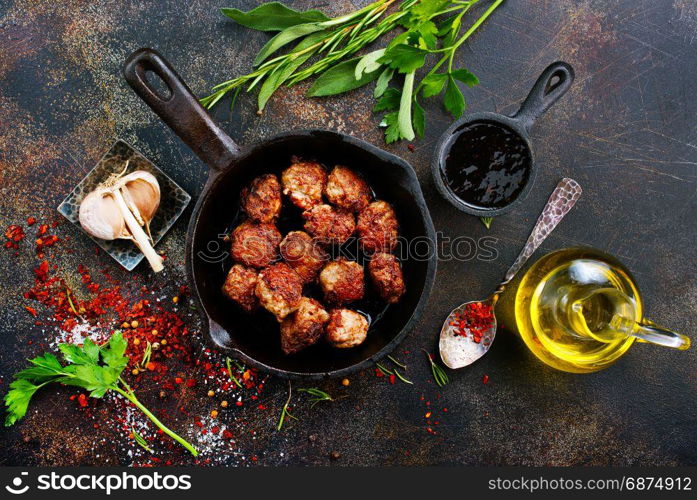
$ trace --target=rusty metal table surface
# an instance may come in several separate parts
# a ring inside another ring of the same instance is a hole
[[[591,245],[617,256],[633,271],[644,294],[648,317],[694,337],[697,332],[697,98],[697,3],[691,0],[518,0],[508,0],[458,54],[459,61],[479,76],[482,85],[465,92],[470,111],[513,112],[544,66],[557,59],[572,63],[578,76],[570,92],[535,125],[532,138],[541,170],[528,201],[485,229],[478,219],[459,213],[438,196],[428,166],[438,137],[452,121],[436,104],[429,104],[426,135],[411,152],[404,141],[386,148],[410,161],[417,171],[437,230],[448,236],[494,237],[497,259],[440,262],[434,289],[424,316],[397,351],[416,385],[391,384],[367,372],[352,377],[349,388],[330,380],[318,386],[342,398],[332,403],[295,409],[298,420],[277,433],[275,425],[286,396],[286,382],[270,379],[264,392],[265,412],[249,405],[221,412],[219,420],[239,429],[234,446],[216,452],[214,463],[235,465],[324,464],[356,465],[507,464],[542,465],[597,464],[697,464],[697,348],[683,353],[639,344],[614,366],[598,373],[581,376],[558,372],[541,365],[514,335],[500,335],[489,354],[470,368],[450,373],[451,383],[438,390],[420,348],[435,349],[436,333],[445,314],[462,299],[486,295],[517,254],[550,190],[563,175],[577,179],[585,190],[579,203],[537,254],[575,244]],[[169,59],[194,91],[202,96],[214,83],[245,72],[268,35],[244,29],[220,15],[216,9],[227,4],[250,8],[253,1],[67,1],[3,0],[0,6],[0,217],[3,229],[33,216],[45,221],[57,218],[55,207],[117,137],[129,141],[196,197],[205,179],[206,168],[129,89],[120,75],[120,64],[130,52],[143,45],[158,49]],[[124,437],[99,423],[108,410],[89,420],[67,396],[75,392],[58,387],[40,393],[23,422],[1,431],[1,465],[133,464]],[[249,144],[290,128],[322,127],[349,133],[383,147],[368,88],[335,99],[304,99],[305,86],[280,90],[261,117],[255,113],[253,96],[242,96],[233,115],[224,105],[214,112],[225,128],[240,144]],[[1,253],[0,392],[6,392],[13,373],[38,352],[48,333],[35,325],[23,296],[39,259],[30,251]],[[189,209],[159,246],[168,254],[167,271],[153,278],[143,264],[130,275],[105,256],[95,257],[93,243],[68,223],[58,228],[71,241],[51,256],[63,269],[74,271],[79,263],[108,267],[118,281],[143,280],[171,295],[185,282],[183,242]],[[193,387],[180,397],[187,410],[168,422],[188,436],[192,415],[209,413],[211,406],[204,392]],[[164,462],[191,463],[187,454],[170,447],[157,453]],[[335,1],[321,6],[335,15],[366,2]],[[154,392],[142,395],[147,406],[165,405]],[[193,331],[202,325],[196,311],[184,316]],[[319,2],[297,1],[293,7],[317,6]],[[340,453],[339,461],[329,461],[332,449]],[[424,412],[434,411],[428,425]]]

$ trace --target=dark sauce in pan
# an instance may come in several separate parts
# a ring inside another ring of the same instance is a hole
[[[440,167],[443,180],[453,193],[464,202],[475,208],[484,209],[498,209],[510,204],[520,193],[528,181],[532,160],[529,148],[524,140],[516,132],[501,124],[487,121],[476,121],[468,124],[459,131],[450,148],[445,164]]]

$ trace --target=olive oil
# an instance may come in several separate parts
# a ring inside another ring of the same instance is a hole
[[[571,372],[582,373],[597,371],[612,364],[628,350],[636,340],[621,325],[633,325],[642,318],[642,301],[633,280],[627,270],[616,260],[595,250],[584,248],[571,248],[548,254],[533,265],[522,278],[515,297],[515,321],[518,332],[530,350],[542,361],[558,369]]]

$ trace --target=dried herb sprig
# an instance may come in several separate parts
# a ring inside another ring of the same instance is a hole
[[[233,374],[231,367],[231,359],[228,357],[226,357],[226,366],[229,377],[238,387],[242,389],[243,387],[241,383],[239,381]],[[236,363],[235,363],[237,368],[240,369],[240,366]]]
[[[480,220],[484,226],[489,230],[493,221],[493,217],[480,217]]]
[[[311,396],[311,409],[318,403],[324,401],[334,401],[334,399],[327,393],[317,388],[299,388],[297,391],[305,393]]]
[[[31,366],[15,374],[15,379],[10,385],[10,390],[4,398],[7,409],[6,426],[10,426],[25,416],[31,399],[39,389],[51,383],[56,383],[83,388],[89,392],[90,397],[101,398],[110,390],[118,393],[138,408],[161,430],[188,450],[192,455],[197,456],[198,452],[192,445],[167,427],[137,399],[134,392],[121,376],[128,363],[129,359],[125,354],[127,343],[120,331],[115,331],[108,341],[101,346],[94,343],[89,337],[84,339],[82,346],[65,343],[58,346],[67,365],[62,364],[54,354],[48,353],[29,360]]]
[[[150,362],[152,354],[152,343],[149,341],[147,341],[144,351],[142,359],[141,364],[140,363],[142,369],[146,369],[149,362]]]
[[[277,427],[277,431],[281,430],[287,418],[292,418],[290,419],[299,420],[291,414],[288,409],[292,396],[292,388],[290,380],[288,383],[288,397],[283,407],[278,423]]]
[[[150,453],[154,453],[153,449],[149,446],[146,440],[136,431],[134,427],[132,427],[132,432],[135,442],[144,449]]]
[[[478,83],[477,77],[465,68],[454,69],[454,57],[457,50],[504,0],[491,0],[488,8],[469,27],[463,20],[465,15],[479,0],[404,0],[395,11],[387,13],[395,0],[378,0],[363,8],[342,16],[331,18],[316,10],[301,12],[293,10],[278,2],[266,3],[246,13],[236,9],[222,9],[222,13],[245,26],[257,30],[278,32],[259,52],[254,62],[255,70],[246,75],[231,79],[214,86],[211,94],[200,100],[205,107],[212,108],[227,93],[235,91],[232,106],[242,86],[248,92],[258,87],[258,111],[262,111],[272,94],[283,85],[291,86],[313,76],[319,76],[307,93],[316,97],[340,94],[376,81],[374,96],[378,100],[374,112],[386,112],[381,123],[385,130],[386,142],[423,136],[425,125],[425,112],[417,99],[433,97],[444,93],[443,102],[445,109],[457,118],[465,111],[465,100],[457,82],[471,87]],[[393,37],[386,47],[349,59],[354,54],[396,28],[403,28],[403,32]],[[432,54],[440,57],[422,79],[416,81],[416,72]],[[276,55],[279,50],[297,41],[296,45],[285,54]],[[396,87],[390,87],[390,83],[398,76],[403,77]]]
[[[425,355],[426,354],[430,364],[434,380],[439,387],[443,387],[449,382],[449,378],[447,374],[442,367],[435,362],[432,357],[430,353],[424,350]]]

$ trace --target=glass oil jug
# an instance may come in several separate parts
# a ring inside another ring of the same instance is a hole
[[[682,350],[690,348],[690,338],[657,326],[643,317],[643,305],[639,291],[631,275],[617,260],[599,251],[590,248],[574,247],[553,252],[539,259],[523,276],[517,288],[512,308],[504,306],[502,311],[507,325],[513,326],[531,351],[546,364],[563,371],[579,373],[593,372],[609,366],[622,356],[636,342],[646,342]]]

